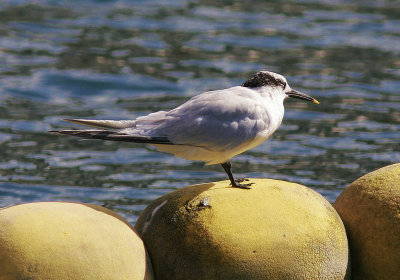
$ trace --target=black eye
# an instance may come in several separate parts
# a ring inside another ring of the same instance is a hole
[[[277,83],[281,86],[282,86],[283,89],[287,88],[286,87],[286,83],[282,81],[278,80]]]

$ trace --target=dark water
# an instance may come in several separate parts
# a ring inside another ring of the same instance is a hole
[[[133,223],[141,210],[154,199],[172,190],[193,184],[225,179],[226,175],[220,166],[207,166],[156,152],[152,147],[136,144],[80,140],[47,134],[47,130],[72,127],[60,119],[75,117],[105,119],[130,119],[157,110],[173,108],[197,93],[237,85],[259,70],[271,70],[285,75],[292,87],[314,96],[322,103],[318,106],[293,100],[287,101],[284,123],[270,140],[232,160],[236,176],[276,178],[304,184],[321,193],[332,202],[346,185],[365,173],[400,160],[400,6],[398,1],[275,1],[62,1],[35,1],[9,0],[0,2],[0,206],[36,201],[63,200],[96,203],[116,210]]]

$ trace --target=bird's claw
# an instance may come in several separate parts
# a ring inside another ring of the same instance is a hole
[[[241,183],[245,181],[249,181],[249,179],[247,178],[241,178],[239,179],[235,179],[236,184],[237,183]]]
[[[252,183],[240,184],[245,181],[249,181],[250,180],[246,178],[242,178],[240,179],[236,179],[235,178],[234,183],[231,184],[232,186],[233,187],[245,189],[252,189],[249,187],[255,183]]]

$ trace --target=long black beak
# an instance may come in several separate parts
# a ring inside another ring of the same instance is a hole
[[[286,93],[289,97],[294,98],[305,100],[312,102],[316,104],[319,104],[319,102],[314,98],[306,94],[292,89],[291,91]]]

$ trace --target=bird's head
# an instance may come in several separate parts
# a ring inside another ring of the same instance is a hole
[[[243,87],[252,88],[252,89],[266,87],[272,90],[277,91],[282,94],[284,94],[284,98],[288,97],[306,100],[314,103],[319,104],[317,100],[310,96],[304,93],[291,89],[286,80],[282,75],[273,72],[265,71],[260,71],[252,77],[242,84]]]

